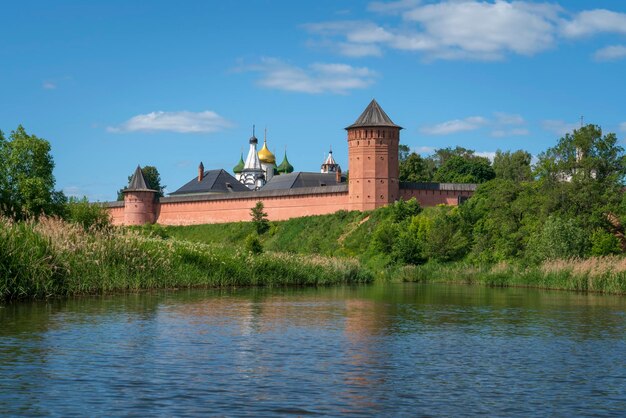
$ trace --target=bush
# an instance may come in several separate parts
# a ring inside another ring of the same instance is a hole
[[[101,230],[111,226],[111,222],[110,217],[107,211],[101,204],[89,202],[85,196],[81,199],[71,197],[66,206],[66,217],[68,221],[79,224],[85,229],[93,228]]]
[[[587,233],[572,219],[563,219],[559,217],[550,216],[539,230],[531,239],[528,249],[530,259],[536,262],[547,260],[575,258],[583,257],[587,254],[589,246],[589,242],[587,238]]]
[[[591,256],[601,256],[612,255],[621,253],[621,249],[619,240],[616,236],[606,231],[598,229],[591,235]]]
[[[245,249],[253,254],[260,254],[263,252],[263,248],[262,244],[257,235],[253,234],[251,234],[246,238],[245,243]]]

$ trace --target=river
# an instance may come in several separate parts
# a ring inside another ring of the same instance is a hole
[[[392,284],[370,286],[292,289],[186,290],[7,304],[0,307],[0,415],[34,415],[79,416],[144,415],[294,416],[351,414],[355,416],[622,416],[626,415],[626,297],[534,290],[445,285]]]

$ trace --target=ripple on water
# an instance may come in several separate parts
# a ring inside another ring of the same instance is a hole
[[[493,289],[457,286],[390,285],[324,289],[212,291],[188,291],[9,305],[0,311],[0,411],[9,415],[142,415],[149,411],[164,415],[235,415],[239,416],[314,415],[441,415],[454,416],[497,415],[621,415],[626,408],[626,322],[626,302],[621,298],[560,292],[541,292],[525,289]]]

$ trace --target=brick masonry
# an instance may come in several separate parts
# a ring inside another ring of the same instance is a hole
[[[329,214],[342,210],[370,210],[390,204],[399,199],[407,200],[415,197],[423,207],[439,205],[456,205],[463,199],[472,195],[476,185],[423,183],[411,184],[399,184],[398,146],[401,128],[396,126],[359,126],[347,128],[349,175],[349,183],[332,186],[299,189],[215,194],[154,198],[154,193],[147,191],[126,192],[124,202],[113,202],[106,204],[114,225],[136,225],[154,222],[165,225],[185,225],[247,221],[251,219],[250,210],[259,201],[263,201],[269,220],[284,220],[296,217]]]

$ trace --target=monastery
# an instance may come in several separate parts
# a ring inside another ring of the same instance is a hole
[[[347,127],[349,177],[345,176],[330,151],[319,172],[295,172],[285,153],[282,163],[277,166],[275,157],[268,148],[266,135],[261,149],[257,152],[258,140],[253,133],[249,141],[249,149],[245,162],[242,155],[232,174],[222,169],[206,170],[201,162],[196,176],[169,196],[158,198],[156,190],[149,189],[139,166],[124,193],[124,201],[105,203],[115,225],[139,225],[149,223],[168,225],[184,225],[244,221],[250,220],[250,209],[259,201],[263,201],[269,220],[284,220],[295,217],[328,214],[343,210],[367,211],[390,204],[399,199],[407,200],[415,197],[422,206],[457,205],[472,195],[476,188],[474,184],[414,183],[399,182],[399,169],[398,150],[401,127],[393,122],[376,101],[372,101],[355,122]]]

